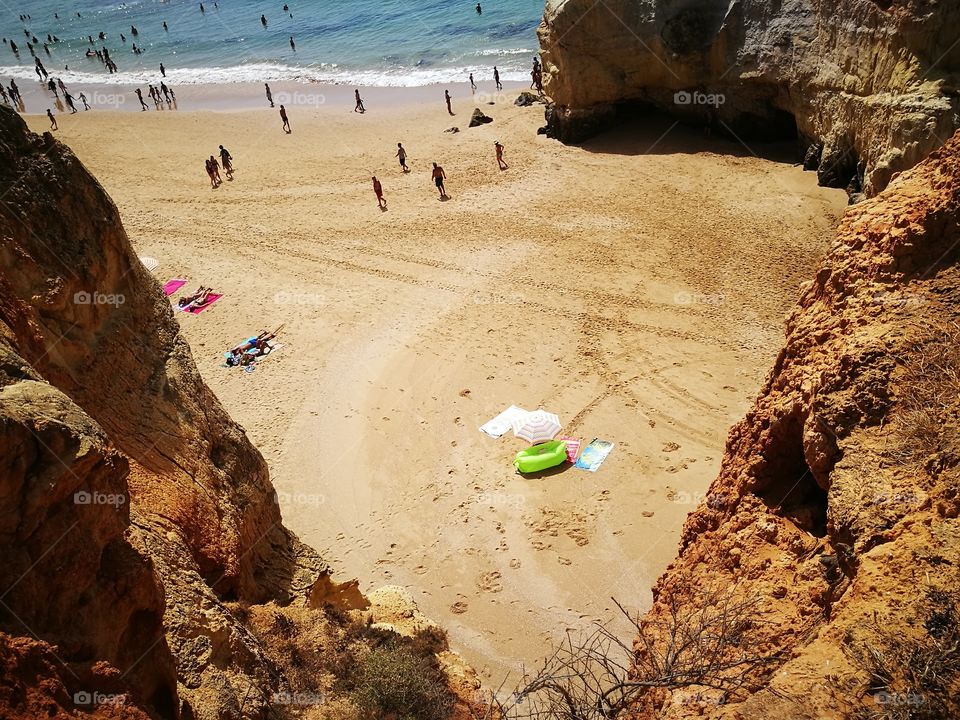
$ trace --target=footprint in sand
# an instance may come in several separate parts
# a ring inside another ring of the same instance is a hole
[[[665,444],[662,450],[664,452],[673,452],[680,449],[680,445],[674,442],[670,442]]]
[[[422,575],[428,572],[428,570],[425,566],[421,565],[418,565],[413,569],[414,573],[419,574],[417,575]]]
[[[450,611],[455,614],[462,614],[466,612],[468,608],[468,604],[463,601],[458,601],[450,606]]]
[[[564,557],[558,557],[558,562],[562,565],[571,565],[572,563],[573,562],[569,559]]]
[[[482,574],[478,580],[477,585],[479,589],[483,592],[497,593],[502,591],[503,587],[501,581],[501,572],[494,570]]]
[[[521,566],[521,562],[519,559],[515,558],[511,559],[509,565],[511,569],[519,569]]]

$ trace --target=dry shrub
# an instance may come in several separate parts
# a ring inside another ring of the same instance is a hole
[[[955,601],[949,594],[938,590],[929,590],[926,595],[926,610],[922,633],[918,635],[905,635],[900,622],[881,624],[875,620],[872,627],[874,640],[855,642],[848,637],[843,648],[854,664],[869,679],[860,694],[865,700],[850,715],[857,720],[937,720],[960,717],[960,629]]]
[[[899,463],[910,466],[924,465],[928,458],[941,450],[944,421],[957,404],[960,385],[960,327],[955,323],[942,323],[932,328],[921,329],[924,339],[913,343],[899,360],[904,368],[898,382],[901,389],[901,397],[892,421],[899,443],[892,453]]]
[[[393,717],[399,720],[446,720],[451,714],[456,700],[448,686],[446,677],[434,656],[420,656],[413,654],[409,643],[393,642],[370,650],[360,661],[350,681],[352,685],[349,695],[362,712],[364,717],[373,720],[385,717]]]

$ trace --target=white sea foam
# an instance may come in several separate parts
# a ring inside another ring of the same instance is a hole
[[[68,86],[99,85],[114,85],[123,86],[166,83],[171,86],[293,81],[378,87],[416,87],[434,84],[466,81],[470,72],[476,73],[476,69],[469,67],[365,69],[347,69],[332,65],[321,65],[313,67],[295,67],[276,64],[250,64],[230,67],[184,68],[169,69],[165,79],[155,70],[120,71],[114,74],[76,70],[51,72],[51,77],[62,79]],[[11,77],[21,81],[38,79],[33,68],[24,65],[0,67],[0,79],[7,83]],[[501,79],[507,81],[523,81],[529,77],[524,71],[502,69]]]

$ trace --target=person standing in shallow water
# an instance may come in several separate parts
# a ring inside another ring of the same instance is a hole
[[[476,91],[477,87],[475,83],[473,74],[472,71],[469,75],[469,80],[471,88],[472,91]]]
[[[292,132],[287,114],[284,105],[280,104],[279,112],[283,125],[283,129],[288,135]]]

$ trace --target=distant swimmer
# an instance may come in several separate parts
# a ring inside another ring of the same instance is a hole
[[[260,20],[262,25],[267,28],[267,20],[264,14],[261,14]]]
[[[137,96],[142,108],[142,112],[148,110],[148,107],[144,101],[142,96],[142,92],[140,88],[136,88],[135,91],[136,96]]]
[[[496,88],[498,90],[502,90],[503,88],[502,84],[501,84],[499,72],[495,65],[493,69],[493,74],[495,82]]]
[[[382,186],[380,182],[375,175],[372,178],[373,188],[377,198],[378,202],[378,207],[382,210],[386,210],[386,201],[383,195],[383,191]]]
[[[164,65],[161,61],[159,68],[162,76],[166,78],[166,70]]]
[[[406,162],[407,154],[406,150],[403,148],[402,143],[397,142],[398,150],[396,156],[398,159],[403,172],[405,173],[409,172]]]
[[[51,124],[51,130],[58,130],[57,122],[50,109],[47,109],[46,113],[49,120]]]
[[[284,105],[281,104],[279,111],[280,117],[283,123],[283,129],[288,135],[292,132],[287,114]]]
[[[434,162],[433,164],[432,177],[439,191],[441,200],[448,197],[445,191],[444,182],[446,176],[443,168]]]
[[[205,13],[205,9],[203,4],[202,1],[199,5],[199,9],[201,13]]]
[[[355,97],[356,103],[354,111],[355,112],[365,113],[365,108],[358,89],[355,89]]]
[[[476,91],[477,87],[475,83],[473,73],[469,73],[469,80],[471,88],[472,91]]]
[[[168,31],[168,26],[165,20],[162,25],[164,30],[164,31]]]
[[[454,115],[451,104],[451,97],[448,90],[445,90],[445,99],[449,115]]]
[[[275,107],[273,99],[271,90],[268,84],[264,82],[266,96],[271,108]]]
[[[504,147],[498,139],[495,143],[495,147],[496,157],[498,164],[500,170],[504,170],[508,169],[508,165],[504,162],[503,155]]]
[[[482,14],[482,8],[480,3],[479,2],[476,6],[476,12],[478,15]]]
[[[137,28],[135,26],[131,25],[130,31],[132,36],[137,37],[139,33],[138,32]]]
[[[289,10],[289,8],[287,4],[284,4],[283,6],[283,10],[284,12],[288,12]]]
[[[296,48],[296,47],[293,36],[290,36],[289,41],[290,46],[295,52]]]

